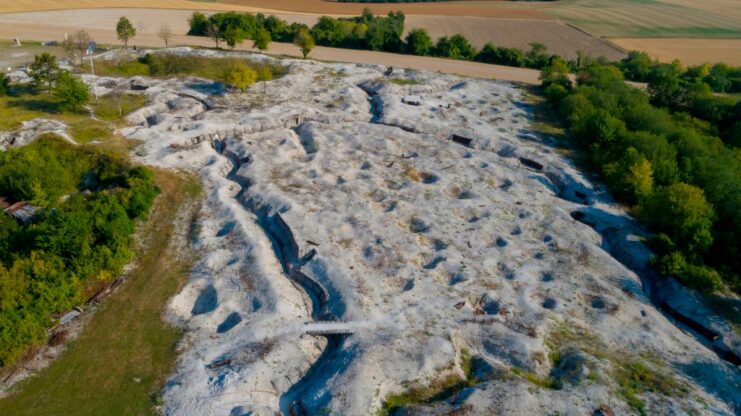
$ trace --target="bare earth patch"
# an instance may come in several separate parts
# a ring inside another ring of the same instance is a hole
[[[575,59],[578,51],[595,57],[604,56],[612,60],[618,60],[624,58],[624,52],[604,40],[590,35],[564,23],[556,20],[522,19],[513,19],[466,17],[453,18],[442,16],[408,16],[404,27],[407,32],[414,28],[425,28],[434,40],[442,36],[450,36],[457,33],[464,35],[475,47],[480,48],[489,41],[497,46],[518,48],[524,50],[530,49],[529,44],[533,42],[543,43],[547,48],[549,52],[571,59]]]

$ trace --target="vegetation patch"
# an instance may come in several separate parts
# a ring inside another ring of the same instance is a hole
[[[46,341],[46,329],[55,323],[58,314],[83,301],[86,287],[95,287],[121,273],[123,266],[132,259],[131,245],[135,222],[146,217],[158,190],[153,183],[153,173],[146,168],[133,166],[124,156],[100,149],[72,145],[54,136],[46,136],[27,146],[0,153],[0,194],[12,201],[26,201],[36,207],[36,216],[21,224],[6,214],[0,217],[0,281],[4,282],[0,300],[0,366],[5,367],[13,363],[29,347]]]
[[[403,86],[410,85],[416,85],[420,83],[416,80],[412,79],[410,79],[393,78],[388,81],[394,84]]]
[[[245,59],[233,58],[219,58],[192,56],[184,56],[162,53],[160,54],[148,54],[140,59],[132,61],[101,61],[96,64],[96,72],[101,75],[133,77],[132,76],[170,77],[175,76],[193,76],[223,82],[233,73],[235,67],[246,67],[255,72],[255,82],[259,73],[269,73],[272,80],[287,74],[287,68],[279,65],[268,63],[256,63]]]
[[[619,66],[588,62],[581,68],[575,86],[567,76],[568,66],[554,59],[542,72],[541,79],[549,100],[567,126],[570,137],[578,147],[585,150],[586,165],[601,176],[616,196],[633,209],[633,213],[657,234],[648,242],[658,255],[654,263],[662,274],[677,277],[686,284],[706,292],[727,288],[737,291],[741,288],[741,262],[736,253],[740,252],[741,218],[738,208],[741,204],[741,167],[738,149],[741,142],[741,105],[731,97],[715,96],[713,92],[733,91],[741,87],[738,79],[741,69],[722,65],[682,68],[678,63],[660,64],[641,53],[631,53]],[[632,80],[648,82],[647,93],[625,83],[623,74]]]
[[[614,376],[615,380],[619,386],[621,395],[625,398],[626,402],[642,416],[646,415],[645,402],[640,396],[644,393],[649,392],[661,393],[665,396],[670,397],[677,393],[686,393],[687,389],[674,378],[668,374],[661,368],[653,369],[638,361],[614,362],[617,367]]]
[[[574,347],[600,360],[611,362],[612,369],[609,373],[612,379],[616,383],[619,394],[625,399],[626,403],[642,415],[646,415],[645,402],[642,395],[648,392],[656,393],[669,397],[679,394],[685,394],[689,391],[686,386],[671,375],[665,368],[665,364],[661,361],[648,355],[633,354],[608,350],[598,338],[582,329],[575,328],[564,322],[558,322],[545,342],[550,350],[550,359],[555,367],[561,358],[561,352]],[[545,388],[560,388],[559,382],[554,383],[552,378],[544,379],[513,369],[515,373],[521,375],[533,383]],[[596,369],[590,369],[589,379],[593,380],[599,377]]]
[[[463,348],[460,353],[460,367],[465,377],[461,377],[458,373],[452,373],[437,379],[426,385],[410,387],[407,391],[401,393],[388,395],[383,402],[382,406],[377,413],[379,416],[390,415],[394,415],[398,411],[406,406],[429,403],[433,403],[450,397],[459,391],[475,385],[479,382],[473,374],[472,358],[469,351]]]
[[[113,135],[113,129],[117,123],[121,122],[125,115],[146,105],[147,101],[146,95],[122,94],[120,96],[108,95],[100,97],[98,101],[92,101],[87,105],[98,120],[90,119],[87,109],[61,109],[59,101],[54,95],[42,92],[30,85],[11,85],[7,90],[7,95],[0,94],[0,130],[14,130],[20,128],[22,123],[37,118],[44,118],[58,120],[64,122],[70,126],[70,135],[80,143],[86,143],[92,140],[109,140]]]
[[[192,265],[189,256],[175,253],[171,241],[177,231],[174,219],[185,212],[195,213],[196,206],[193,202],[200,194],[200,185],[196,178],[179,173],[157,170],[154,174],[154,183],[161,191],[150,217],[138,232],[144,244],[136,248],[136,266],[128,275],[126,282],[95,311],[79,338],[69,345],[64,354],[37,375],[17,385],[8,397],[0,401],[0,414],[15,415],[68,414],[71,408],[78,415],[124,414],[133,415],[156,415],[160,392],[175,363],[177,343],[181,335],[180,331],[164,322],[161,317],[166,303],[182,286]]]

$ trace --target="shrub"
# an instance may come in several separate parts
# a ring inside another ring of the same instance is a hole
[[[90,89],[80,78],[67,71],[62,71],[58,75],[54,89],[54,96],[58,99],[61,110],[67,110],[78,111],[89,101]]]
[[[294,40],[294,44],[299,47],[302,53],[304,59],[306,59],[315,45],[314,39],[310,33],[306,30],[300,30],[297,34]]]
[[[9,87],[9,80],[5,75],[4,73],[0,72],[0,96],[4,96],[7,95]]]
[[[713,240],[711,229],[715,215],[713,208],[706,200],[702,190],[694,186],[683,183],[676,183],[669,186],[660,188],[650,197],[645,199],[638,209],[639,216],[658,231],[663,232],[670,236],[677,246],[694,256],[702,255],[711,245]]]
[[[231,85],[239,89],[243,92],[257,81],[258,75],[256,71],[246,64],[239,62],[233,62],[225,71],[223,78],[223,81],[227,84]]]

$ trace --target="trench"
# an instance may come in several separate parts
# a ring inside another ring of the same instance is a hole
[[[241,177],[237,174],[240,168],[251,161],[251,157],[241,158],[225,149],[225,143],[221,140],[214,140],[213,146],[217,153],[226,158],[232,167],[225,177],[239,186],[240,190],[235,197],[242,207],[256,216],[258,225],[271,242],[274,253],[280,264],[284,276],[303,290],[311,302],[311,316],[314,321],[332,321],[341,319],[328,307],[339,299],[332,299],[332,292],[327,290],[320,282],[300,270],[315,254],[313,250],[302,257],[294,235],[279,213],[272,212],[270,207],[252,199],[245,199],[245,192],[250,185],[249,180]],[[340,354],[348,334],[322,334],[328,341],[319,357],[310,367],[307,372],[284,393],[279,397],[279,410],[284,415],[305,415],[312,414],[305,404],[305,397],[310,391],[323,383],[322,377],[330,370],[335,358]]]
[[[661,293],[661,286],[666,284],[668,278],[661,275],[648,263],[634,257],[630,252],[630,248],[625,245],[630,244],[616,227],[608,227],[601,229],[588,213],[591,208],[572,211],[571,217],[595,230],[603,239],[602,248],[627,268],[632,271],[641,279],[642,291],[647,297],[651,304],[669,320],[672,324],[693,337],[702,345],[714,353],[722,360],[734,366],[741,365],[741,358],[728,346],[722,340],[722,335],[714,329],[702,324],[692,317],[682,313],[672,307]],[[649,250],[644,246],[642,250]],[[636,241],[634,244],[643,244]]]

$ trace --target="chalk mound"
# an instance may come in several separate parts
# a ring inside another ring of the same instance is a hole
[[[398,414],[598,414],[629,414],[637,405],[620,384],[634,376],[640,379],[634,393],[648,414],[733,414],[741,403],[739,371],[663,315],[642,290],[641,267],[651,254],[625,235],[640,235],[640,230],[597,184],[590,183],[547,139],[531,131],[532,109],[523,90],[514,84],[400,70],[393,75],[414,81],[404,86],[388,82],[379,67],[283,60],[288,75],[240,95],[203,80],[135,80],[130,84],[149,97],[150,105],[131,115],[124,136],[142,141],[137,153],[146,164],[190,170],[202,178],[207,199],[198,221],[197,247],[203,255],[182,292],[171,301],[168,317],[186,331],[177,368],[164,391],[164,412],[169,415],[282,414],[370,414],[389,405],[388,398],[423,397],[401,402]],[[219,54],[180,48],[169,53]]]

